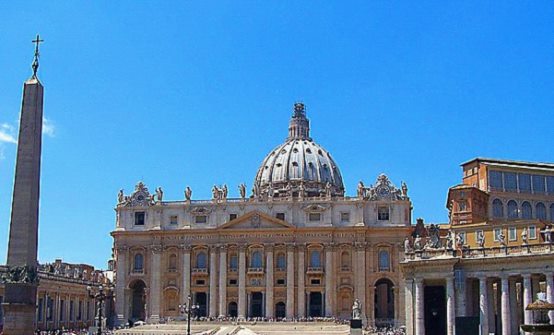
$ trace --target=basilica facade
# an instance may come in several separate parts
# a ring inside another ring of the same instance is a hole
[[[411,233],[411,204],[406,183],[397,187],[384,175],[375,176],[375,182],[367,186],[360,182],[355,195],[346,196],[340,168],[330,154],[310,137],[310,126],[303,103],[296,103],[290,120],[288,137],[264,158],[256,174],[251,192],[247,192],[246,185],[238,185],[239,197],[230,198],[227,186],[212,187],[212,199],[198,200],[193,198],[191,189],[187,187],[183,199],[165,201],[161,186],[151,193],[141,181],[129,195],[119,191],[116,228],[112,233],[116,263],[115,311],[118,324],[139,320],[153,322],[179,316],[179,305],[190,302],[198,306],[197,315],[214,318],[229,317],[245,318],[294,319],[326,317],[349,318],[355,299],[360,301],[363,321],[367,324],[405,324],[405,284],[399,266],[404,257],[404,238]]]

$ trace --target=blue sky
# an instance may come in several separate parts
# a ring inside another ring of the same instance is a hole
[[[31,41],[38,31],[44,39],[39,76],[45,87],[45,114],[49,131],[44,137],[41,191],[39,258],[43,262],[57,258],[104,267],[113,243],[109,233],[114,227],[116,192],[123,187],[129,193],[140,179],[152,189],[162,185],[166,199],[180,200],[187,184],[193,189],[193,198],[209,198],[212,184],[228,184],[233,197],[243,181],[250,187],[262,158],[285,138],[294,101],[305,101],[314,139],[332,153],[342,172],[348,193],[353,195],[359,179],[371,185],[379,173],[386,173],[396,185],[406,180],[414,207],[414,219],[421,216],[430,222],[447,222],[445,199],[448,187],[460,182],[460,163],[477,156],[522,160],[553,162],[554,122],[554,2],[548,1],[489,1],[309,2],[267,1],[169,2],[104,1],[6,2],[0,2],[0,255],[0,262],[5,262],[13,180],[18,119],[23,81],[30,76],[33,51]]]

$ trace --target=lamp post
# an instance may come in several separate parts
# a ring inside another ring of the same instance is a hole
[[[87,291],[90,298],[94,300],[97,307],[96,311],[96,315],[98,324],[97,335],[102,335],[102,307],[105,300],[111,297],[111,292],[112,288],[110,287],[104,288],[101,284],[95,292],[91,286],[87,286]]]
[[[199,305],[195,304],[192,304],[192,300],[190,294],[187,298],[187,302],[183,304],[180,304],[179,307],[180,313],[185,314],[186,312],[187,316],[187,335],[191,335],[190,329],[191,321],[191,315],[196,312],[199,308]]]

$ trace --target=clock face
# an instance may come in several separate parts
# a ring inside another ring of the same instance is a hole
[[[144,196],[141,194],[142,195],[138,195],[137,198],[138,201],[143,201],[144,200]]]

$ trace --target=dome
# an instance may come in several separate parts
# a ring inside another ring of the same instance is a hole
[[[344,187],[340,170],[328,151],[312,140],[309,136],[309,122],[305,115],[304,104],[296,103],[289,127],[289,136],[284,143],[272,150],[264,159],[257,173],[254,188],[255,196],[262,197],[299,197],[340,196],[344,195]]]

